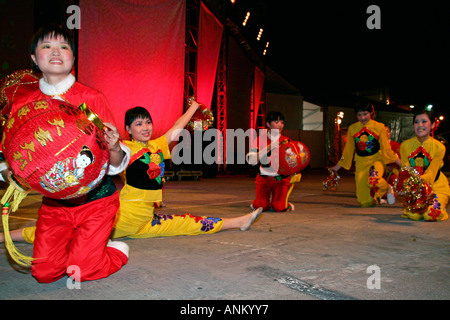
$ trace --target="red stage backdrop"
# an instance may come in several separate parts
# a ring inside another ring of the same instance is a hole
[[[258,117],[257,117],[259,110],[263,88],[265,76],[263,72],[257,67],[255,65],[255,71],[254,88],[255,92],[254,105],[254,117],[252,125],[252,128],[257,128],[257,121]]]
[[[81,26],[79,34],[78,81],[92,87],[104,93],[109,102],[118,128],[124,139],[128,139],[124,126],[124,115],[127,109],[139,105],[147,108],[151,113],[154,123],[154,132],[152,138],[156,138],[165,133],[183,113],[184,96],[185,20],[185,0],[80,0],[81,18]]]
[[[213,94],[218,60],[222,40],[223,26],[207,8],[202,2],[201,2],[199,20],[197,64],[197,97],[198,101],[204,104],[209,109],[211,109],[211,103]]]

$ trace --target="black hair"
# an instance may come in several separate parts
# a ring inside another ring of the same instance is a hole
[[[125,129],[127,126],[131,126],[132,123],[137,119],[144,119],[148,118],[153,123],[152,118],[149,112],[146,108],[139,106],[135,107],[127,110],[125,114]]]
[[[91,163],[94,162],[94,156],[92,152],[89,148],[90,147],[84,146],[83,145],[81,152],[80,150],[79,155],[84,155],[88,157],[90,159]]]
[[[375,110],[373,104],[372,104],[368,102],[358,102],[354,108],[354,110],[355,114],[359,112],[366,112],[366,111],[372,114]]]
[[[266,118],[266,122],[271,123],[269,122],[280,120],[285,121],[285,117],[284,116],[281,112],[277,111],[271,111],[267,114]]]
[[[435,121],[434,113],[433,111],[426,108],[424,108],[414,113],[413,118],[413,125],[415,122],[415,120],[418,115],[420,115],[424,114],[428,116],[430,120],[431,123],[434,123]]]
[[[43,41],[45,38],[49,37],[53,38],[54,37],[62,37],[68,43],[71,48],[74,58],[76,56],[76,52],[75,43],[69,31],[59,26],[55,25],[47,25],[49,26],[44,26],[39,29],[33,36],[30,43],[30,53],[35,56],[36,52],[36,49],[39,41]],[[33,62],[33,70],[40,72],[39,68]]]

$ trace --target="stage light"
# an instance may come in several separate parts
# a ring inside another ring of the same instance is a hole
[[[433,105],[429,104],[431,105],[429,105],[425,108],[427,111],[431,111],[433,109]]]
[[[439,115],[439,120],[442,121],[446,118],[445,117],[441,115],[440,117]]]
[[[257,38],[258,42],[260,40],[263,32],[263,30],[264,29],[260,28]]]
[[[247,12],[246,17],[245,17],[243,22],[242,25],[245,26],[246,26],[247,23],[250,16],[250,12]]]
[[[414,105],[410,105],[409,107],[410,109],[414,109],[416,107]]]
[[[235,0],[231,0],[231,3],[234,4],[235,4]]]
[[[269,42],[267,42],[265,48],[263,52],[263,55],[266,55],[267,54],[267,50],[269,46]]]

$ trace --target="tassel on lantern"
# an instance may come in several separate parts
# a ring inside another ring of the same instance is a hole
[[[4,206],[7,203],[9,203],[12,212],[16,212],[20,204],[23,200],[29,193],[31,189],[26,187],[11,175],[9,178],[10,183],[6,191],[1,200],[1,204]]]
[[[21,253],[15,246],[10,234],[9,225],[9,211],[15,212],[18,208],[20,204],[30,191],[30,189],[27,189],[11,176],[9,179],[10,183],[4,195],[1,200],[1,204],[3,205],[2,214],[2,221],[4,232],[5,246],[8,252],[13,260],[20,265],[28,267],[31,266],[31,263],[34,259]]]
[[[31,264],[34,258],[25,255],[20,252],[15,246],[10,235],[9,226],[9,215],[10,205],[7,201],[3,206],[2,213],[2,221],[3,225],[5,242],[5,246],[8,252],[13,260],[20,265],[27,267],[31,266]]]

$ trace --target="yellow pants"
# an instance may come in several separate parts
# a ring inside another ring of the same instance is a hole
[[[223,225],[223,220],[219,218],[215,218],[194,216],[187,213],[182,215],[172,215],[154,214],[153,202],[131,201],[121,201],[121,206],[115,220],[114,228],[112,234],[113,238],[125,237],[136,238],[146,238],[185,235],[194,235],[215,233],[221,230]]]
[[[385,167],[382,161],[376,161],[372,163],[363,162],[365,163],[360,163],[356,162],[355,174],[356,190],[357,201],[359,202],[361,207],[367,207],[374,206],[376,202],[374,199],[380,199],[386,194],[388,187],[387,181],[383,178]],[[372,190],[373,196],[371,193]]]

